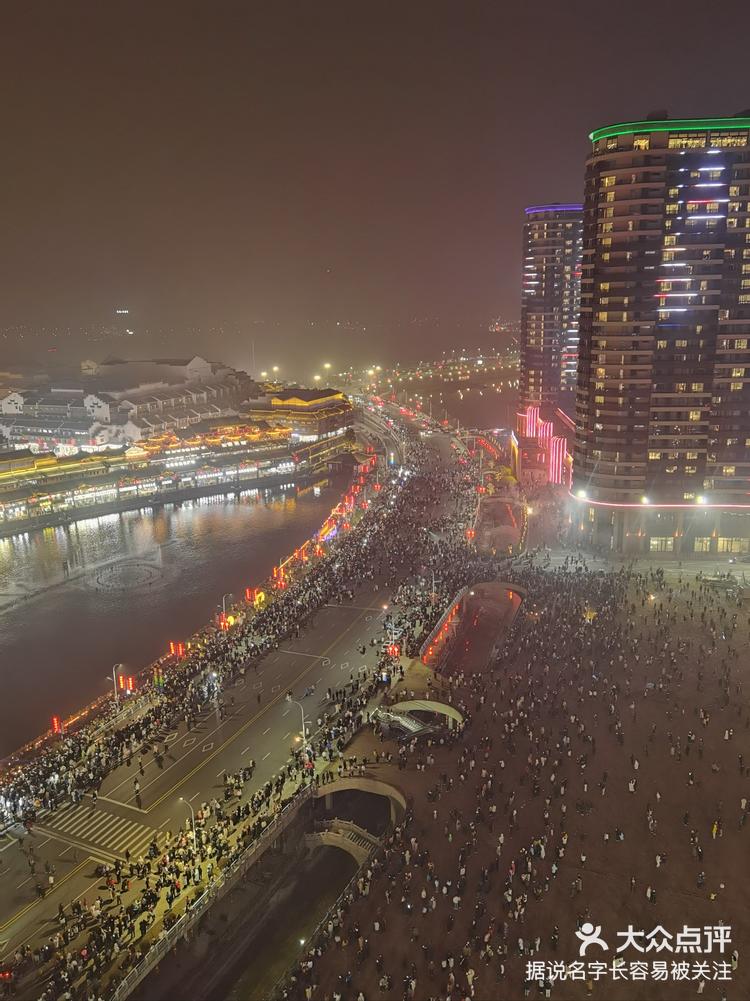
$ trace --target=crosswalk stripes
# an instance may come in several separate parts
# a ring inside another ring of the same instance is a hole
[[[49,814],[45,820],[45,827],[72,838],[98,845],[111,852],[123,855],[128,848],[132,855],[137,856],[145,851],[157,833],[154,829],[139,823],[91,806],[89,802],[57,811],[53,814]]]

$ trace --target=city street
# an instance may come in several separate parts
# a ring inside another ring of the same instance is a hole
[[[160,735],[170,746],[162,769],[158,768],[152,753],[144,757],[142,776],[135,761],[131,767],[122,766],[104,781],[96,806],[88,794],[81,803],[43,815],[29,836],[41,861],[33,877],[15,841],[6,837],[0,846],[2,898],[0,917],[0,938],[3,960],[21,944],[52,932],[58,902],[91,895],[99,883],[93,872],[97,863],[143,854],[154,836],[159,839],[184,824],[189,815],[188,802],[196,810],[202,802],[222,797],[224,771],[234,771],[254,759],[257,767],[246,792],[249,796],[276,774],[289,757],[290,750],[302,727],[300,709],[284,699],[288,690],[304,705],[308,733],[317,730],[316,719],[324,711],[326,689],[349,680],[367,660],[356,648],[368,642],[381,631],[387,597],[367,586],[356,596],[355,603],[325,606],[315,617],[314,625],[267,656],[254,671],[224,693],[228,716],[221,722],[217,709],[206,709],[190,732],[183,722],[176,731]],[[56,867],[54,884],[43,901],[35,895],[37,877],[46,886],[45,861]],[[134,778],[140,779],[142,807],[135,806]],[[316,685],[315,693],[303,698],[305,688]]]

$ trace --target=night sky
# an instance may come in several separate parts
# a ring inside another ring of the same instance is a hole
[[[117,305],[128,305],[139,329],[227,326],[257,339],[260,366],[295,349],[306,357],[379,361],[377,353],[428,353],[473,337],[493,316],[518,316],[521,212],[526,203],[580,199],[588,132],[594,127],[666,108],[673,117],[732,114],[750,106],[747,70],[750,4],[727,1],[712,10],[706,3],[573,3],[306,2],[66,2],[5,4],[2,25],[2,211],[0,323],[84,325],[108,319]]]

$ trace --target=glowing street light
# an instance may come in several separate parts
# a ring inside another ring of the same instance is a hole
[[[332,368],[331,363],[324,363],[323,367],[325,368],[323,369],[329,370]]]
[[[316,382],[321,380],[321,376],[319,374],[315,374],[313,377],[313,380],[316,381]]]
[[[274,373],[278,373],[279,371],[279,367],[278,365],[274,365],[272,368],[272,370]]]
[[[261,378],[266,379],[268,376],[268,372],[264,370],[265,371],[261,371],[260,376],[261,374]]]

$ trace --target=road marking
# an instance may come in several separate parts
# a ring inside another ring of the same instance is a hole
[[[241,753],[241,755],[243,755],[247,753],[250,749],[250,746],[247,746]]]
[[[202,753],[206,753],[208,751],[212,750],[215,746],[213,741],[210,741],[203,745],[202,750],[201,748]]]
[[[219,778],[224,774],[226,770],[224,769],[223,769],[218,773],[217,773],[216,777]]]
[[[284,650],[283,653],[290,655],[299,656],[314,659],[321,659],[321,655],[315,655],[300,651]]]
[[[263,735],[268,735],[266,734],[270,733],[271,728],[269,726],[267,729],[263,731]],[[288,709],[287,712],[289,711]]]
[[[288,715],[291,710],[289,709],[287,709],[282,715],[284,718],[287,714]],[[265,731],[268,732],[270,732],[269,731]],[[270,728],[268,729],[270,730]]]
[[[120,801],[103,795],[98,795],[98,801],[104,801],[142,814],[146,814],[150,811],[134,806],[129,803]]]
[[[280,691],[280,685],[276,685],[271,688],[271,692],[272,694],[277,693]]]
[[[285,734],[283,738],[285,741],[291,734],[291,732],[289,732]]]
[[[189,802],[191,802],[197,798],[200,794],[200,792],[198,792],[189,798]]]
[[[324,657],[322,661],[322,665],[325,669],[325,667],[329,667],[331,665],[331,661],[328,657]]]
[[[348,661],[341,663],[341,669],[344,670],[348,668],[349,668],[350,664]]]
[[[160,824],[158,830],[160,830],[164,827],[170,822],[169,818],[168,818]]]
[[[259,683],[255,683],[253,686],[253,690],[257,691],[258,690],[263,688],[263,684],[264,683],[260,682]]]
[[[263,758],[262,760],[266,760],[270,755],[270,752],[268,752]]]
[[[42,902],[38,897],[20,909],[0,926],[1,931],[13,924],[20,917],[38,904]],[[89,862],[91,856],[87,856],[84,860],[61,879],[56,881],[53,888],[53,892],[74,875]],[[38,930],[36,928],[33,934],[37,934]],[[47,896],[51,895],[48,892]]]
[[[235,733],[231,735],[215,750],[209,756],[206,760],[198,763],[187,773],[177,781],[174,785],[151,804],[150,810],[154,809],[170,796],[190,778],[205,766],[207,762],[220,753],[241,734],[245,732],[248,728],[281,699],[280,694],[273,698],[258,712],[247,720]],[[355,620],[350,623],[336,638],[323,653],[328,653],[339,643],[345,634],[355,627],[362,617],[358,616]],[[311,664],[292,681],[292,689],[307,675],[312,668]],[[163,774],[179,762],[175,762],[164,770]]]
[[[23,881],[19,884],[18,884],[16,888],[19,889],[25,885],[26,883],[30,882],[32,877],[30,876]]]
[[[71,850],[72,846],[67,847],[64,851],[60,853],[60,858],[62,858]]]
[[[190,747],[197,743],[197,737],[188,737],[183,743],[182,747]]]

